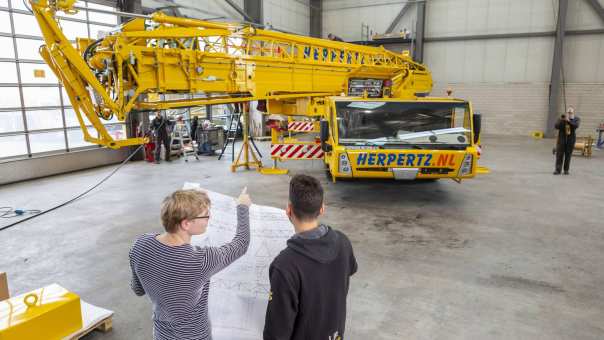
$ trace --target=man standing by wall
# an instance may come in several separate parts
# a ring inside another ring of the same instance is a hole
[[[304,175],[295,175],[290,182],[289,199],[286,212],[295,229],[296,234],[287,241],[287,246],[272,262],[269,269],[269,274],[271,289],[267,308],[264,335],[264,340],[296,340],[325,339],[340,340],[344,336],[346,315],[346,301],[350,278],[357,270],[357,264],[350,241],[344,234],[320,223],[317,218],[324,213],[323,190],[317,179]]]
[[[556,162],[554,175],[559,175],[562,169],[562,165],[564,165],[564,174],[568,176],[569,172],[570,161],[575,143],[576,139],[576,130],[579,126],[580,122],[579,118],[575,116],[574,109],[575,108],[569,107],[566,115],[563,114],[559,120],[555,123],[555,128],[559,130],[556,149]]]

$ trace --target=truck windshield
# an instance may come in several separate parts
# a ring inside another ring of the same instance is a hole
[[[403,145],[421,147],[465,147],[470,143],[471,138],[469,106],[467,102],[396,102],[374,101],[337,101],[336,105],[339,139],[339,143],[347,145]]]

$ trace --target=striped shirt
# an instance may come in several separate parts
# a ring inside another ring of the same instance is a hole
[[[130,251],[130,263],[132,271],[131,289],[139,296],[147,294],[153,305],[154,339],[195,339],[212,340],[210,323],[208,315],[208,298],[211,276],[223,269],[246,253],[250,241],[249,218],[249,207],[240,204],[237,208],[237,231],[232,241],[219,247],[200,247],[187,244],[176,246],[165,245],[156,239],[157,234],[145,234],[138,237]]]

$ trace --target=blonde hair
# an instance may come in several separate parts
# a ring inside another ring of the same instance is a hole
[[[209,197],[205,192],[197,190],[178,190],[165,198],[161,206],[161,220],[164,227],[167,232],[172,233],[177,232],[181,222],[186,219],[191,219],[204,212],[209,212],[211,204]]]

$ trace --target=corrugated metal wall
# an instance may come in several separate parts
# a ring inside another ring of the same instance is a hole
[[[362,40],[361,28],[362,24],[368,25],[371,31],[375,33],[383,33],[399,12],[403,6],[403,1],[382,0],[372,1],[364,0],[360,1],[350,0],[323,0],[323,36],[326,37],[328,33],[333,33],[347,41],[357,41]],[[399,22],[393,32],[398,32],[404,28],[411,29],[415,24],[416,11],[414,5]]]
[[[473,100],[476,109],[482,111],[485,117],[485,130],[490,133],[527,135],[531,131],[545,129],[554,45],[554,36],[542,37],[426,42],[424,48],[424,61],[431,70],[435,82],[434,95],[443,95],[446,88],[453,88],[455,96]],[[540,32],[551,32],[555,30],[558,7],[558,0],[427,0],[425,38],[459,37],[475,35]],[[604,34],[587,35],[568,35],[565,40],[563,67],[566,90],[561,92],[561,112],[564,104],[573,105],[583,120],[580,135],[595,134],[595,129],[600,122],[604,122]],[[404,1],[356,1],[324,0],[324,34],[330,32],[350,40],[361,40],[360,22],[368,23],[374,32],[383,33],[404,5]],[[585,0],[569,0],[566,30],[603,29],[604,23]],[[416,6],[412,5],[394,31],[406,26],[413,31],[416,18]]]
[[[310,35],[310,13],[309,0],[263,0],[264,20],[265,24],[270,23],[274,28],[294,33],[305,35]]]
[[[263,0],[263,14],[264,18],[263,23],[276,29],[304,35],[309,35],[310,15],[309,0]],[[179,9],[185,15],[201,19],[206,18],[214,17],[218,14],[226,19],[243,20],[242,16],[227,3],[222,0],[209,0],[205,1],[187,0],[175,0],[175,4],[185,6]],[[142,3],[144,7],[157,7],[166,6],[165,2],[159,2],[155,0],[143,0]],[[244,0],[233,0],[242,10],[244,6]]]

